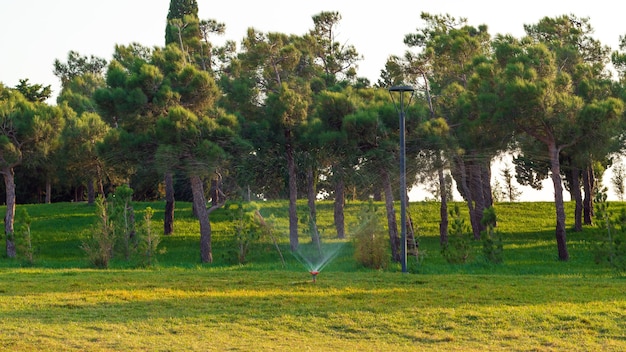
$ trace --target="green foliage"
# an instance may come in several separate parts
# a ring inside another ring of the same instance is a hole
[[[501,174],[504,180],[504,186],[503,194],[504,198],[509,202],[514,202],[518,201],[522,193],[513,183],[514,176],[514,172],[511,167],[506,167],[501,170]]]
[[[46,86],[42,86],[41,84],[29,84],[27,79],[20,79],[18,84],[15,88],[28,100],[32,102],[43,102],[51,96],[52,92],[50,85]]]
[[[493,207],[486,208],[483,213],[483,217],[481,220],[481,224],[486,228],[481,234],[483,245],[483,255],[487,261],[498,264],[503,262],[503,243],[501,234],[497,231],[495,229],[497,221],[495,210]]]
[[[259,240],[262,231],[260,227],[260,224],[256,219],[255,215],[258,211],[258,205],[253,202],[246,202],[240,201],[235,204],[229,204],[227,208],[231,215],[233,222],[234,232],[234,239],[236,250],[229,251],[231,258],[235,257],[237,263],[242,264],[246,263],[248,254],[251,249],[253,244]]]
[[[106,60],[92,55],[89,57],[80,55],[78,52],[71,50],[68,54],[67,62],[64,63],[55,58],[53,74],[60,79],[62,84],[64,87],[73,79],[82,75],[89,74],[98,76],[101,75],[103,70],[107,64]]]
[[[626,192],[626,169],[622,163],[618,163],[613,166],[613,175],[610,180],[613,187],[613,190],[618,197],[619,201],[624,201],[624,196]]]
[[[354,255],[356,262],[365,267],[375,269],[385,269],[388,264],[388,243],[386,239],[385,232],[380,223],[380,215],[374,203],[370,200],[361,210],[357,216],[357,223],[352,226],[356,227],[353,231]]]
[[[606,263],[618,272],[622,273],[626,271],[626,209],[622,208],[618,216],[614,217],[607,201],[607,189],[604,188],[596,193],[594,203],[596,220],[595,225],[606,233],[600,240],[593,244],[593,251],[594,259],[597,264]]]
[[[278,239],[275,234],[275,229],[277,221],[273,213],[267,221],[258,210],[255,213],[255,219],[258,223],[261,231],[262,238],[266,238],[269,237],[276,250],[280,257],[283,269],[285,266],[285,260],[279,245]]]
[[[448,263],[455,264],[465,263],[471,259],[472,251],[471,241],[473,237],[471,229],[465,222],[465,219],[461,217],[459,205],[455,204],[453,209],[449,211],[451,222],[449,223],[448,238],[448,242],[441,245],[441,252],[443,256]]]
[[[146,207],[143,224],[140,226],[138,234],[138,248],[139,258],[141,266],[148,267],[154,266],[158,263],[157,258],[157,254],[165,254],[165,248],[160,249],[158,248],[161,241],[161,237],[157,231],[152,228],[152,222],[154,211],[151,207]]]
[[[420,253],[431,253],[423,263],[415,267],[411,266],[411,272],[429,275],[452,274],[491,275],[495,272],[508,275],[537,274],[553,277],[566,273],[588,276],[606,275],[613,276],[614,270],[607,265],[596,265],[590,244],[600,232],[599,228],[585,226],[582,232],[569,234],[571,260],[566,263],[556,262],[554,252],[554,204],[550,202],[526,202],[498,204],[498,221],[497,228],[505,237],[506,260],[502,265],[492,266],[476,260],[480,253],[481,242],[470,241],[473,249],[471,261],[463,265],[448,265],[444,257],[440,255],[439,218],[439,204],[434,202],[411,202],[410,207],[413,220],[420,230]],[[96,215],[95,207],[82,202],[17,205],[27,209],[32,219],[31,231],[36,237],[34,244],[36,254],[34,267],[48,269],[93,267],[82,247],[83,242],[91,243],[92,232],[100,223]],[[248,254],[245,270],[302,270],[302,265],[290,255],[280,256],[289,249],[287,207],[286,201],[270,201],[258,202],[262,208],[257,216],[263,223],[261,236]],[[175,224],[176,232],[169,236],[162,236],[159,248],[166,247],[168,251],[157,255],[159,268],[195,268],[198,264],[198,245],[199,223],[193,216],[191,203],[177,200]],[[237,257],[224,255],[237,247],[233,242],[234,226],[233,219],[226,209],[219,209],[211,213],[211,221],[214,261],[209,268],[229,268]],[[357,265],[354,256],[354,243],[350,241],[323,271],[344,271],[367,270]],[[158,232],[164,223],[164,205],[161,201],[149,202],[133,202],[133,206],[137,215],[137,232],[141,233],[140,221],[144,216],[144,209],[149,206],[154,209],[153,228]],[[322,227],[333,228],[333,201],[319,201],[317,214],[318,224]],[[357,216],[362,210],[364,203],[359,201],[348,201],[345,208],[345,218],[348,235],[352,233],[352,224],[358,223]],[[113,270],[128,268],[141,262],[140,253],[128,263],[117,253],[108,266]],[[19,261],[0,257],[0,269],[17,268],[24,264]],[[450,209],[457,203],[460,207],[460,215],[467,220],[468,210],[463,203],[451,202]],[[618,215],[626,203],[611,202],[611,209]],[[566,202],[567,214],[573,214],[575,202]],[[384,202],[373,202],[378,209],[384,213]],[[299,209],[306,209],[306,200],[301,200],[298,204]],[[399,267],[389,266],[385,270],[397,271]],[[573,225],[574,217],[568,217],[568,226]],[[332,231],[327,231],[326,236],[333,236]],[[384,219],[380,225],[386,229]]]
[[[31,230],[32,219],[28,213],[27,209],[22,207],[16,215],[15,224],[15,231],[14,233],[18,248],[18,255],[23,257],[27,265],[33,265],[35,262],[34,258],[36,250],[33,244],[34,239]]]
[[[85,252],[91,265],[97,268],[104,269],[108,268],[113,255],[113,251],[115,243],[115,227],[110,217],[108,205],[104,197],[100,196],[96,200],[96,210],[97,224],[92,228],[89,239],[83,242],[81,247]]]
[[[116,188],[114,194],[110,195],[107,203],[111,205],[109,215],[109,221],[113,224],[116,240],[116,250],[122,254],[126,261],[129,261],[137,247],[137,240],[135,226],[135,216],[132,204],[132,198],[133,190],[127,185],[121,185]]]

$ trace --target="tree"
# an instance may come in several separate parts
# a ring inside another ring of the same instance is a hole
[[[135,44],[127,46],[116,46],[113,59],[108,68],[106,76],[106,87],[95,92],[94,98],[103,117],[113,128],[100,147],[100,153],[108,163],[128,179],[138,198],[154,198],[159,178],[167,180],[168,169],[159,169],[155,162],[155,155],[158,145],[155,133],[156,120],[168,113],[169,108],[183,102],[192,104],[192,95],[201,92],[179,92],[174,89],[191,89],[188,81],[191,77],[177,77],[185,66],[182,62],[183,54],[174,46],[163,48],[146,48]],[[169,192],[165,197],[173,202],[166,203],[166,213],[164,225],[164,233],[169,235],[172,231],[174,203]],[[168,183],[166,187],[170,191]]]
[[[106,60],[92,55],[89,57],[80,55],[77,51],[70,51],[68,54],[68,58],[66,64],[55,58],[53,72],[61,81],[63,87],[75,77],[89,73],[97,76],[102,74],[102,72],[107,65]]]
[[[353,93],[352,89],[347,89],[343,92],[337,92],[323,91],[317,94],[315,101],[315,116],[320,120],[316,129],[312,131],[311,144],[315,144],[319,151],[316,156],[318,168],[330,168],[329,178],[333,185],[331,192],[334,196],[334,222],[338,238],[345,238],[345,228],[344,213],[346,184],[352,167],[355,163],[353,150],[347,139],[347,135],[343,129],[343,121],[346,116],[355,112],[357,108],[350,98]]]
[[[495,61],[503,69],[498,91],[502,92],[500,103],[502,122],[509,121],[523,134],[544,145],[546,152],[545,156],[550,162],[550,175],[554,186],[556,218],[556,236],[559,259],[565,261],[569,259],[566,240],[565,217],[563,198],[563,185],[561,177],[560,154],[564,149],[572,147],[582,139],[590,137],[582,132],[593,131],[592,126],[608,126],[608,121],[615,121],[622,111],[622,103],[612,99],[596,102],[585,106],[584,101],[573,93],[572,82],[569,75],[557,67],[554,53],[541,43],[516,40],[509,36],[502,36],[495,41]]]
[[[57,142],[49,145],[49,149],[44,151],[47,155],[38,157],[34,155],[30,159],[18,173],[21,171],[28,174],[35,175],[41,183],[45,183],[45,203],[51,203],[52,183],[53,173],[59,165],[53,162],[49,162],[49,155],[54,156],[54,152],[58,146]],[[28,79],[21,79],[19,84],[14,88],[18,91],[29,101],[35,103],[42,103],[50,97],[52,92],[49,85],[44,87],[40,84],[30,84]],[[32,188],[33,184],[29,184],[27,188]]]
[[[361,174],[365,176],[369,184],[382,190],[384,194],[392,261],[400,262],[401,258],[400,245],[401,245],[394,205],[394,195],[408,190],[401,190],[393,186],[399,175],[391,170],[397,170],[399,152],[398,143],[399,137],[398,114],[390,99],[389,94],[386,90],[376,89],[362,94],[370,95],[369,99],[364,101],[364,105],[354,113],[345,117],[343,124],[349,140],[352,144],[356,154],[353,159],[358,162],[353,166]],[[407,135],[411,135],[413,130],[417,127],[420,118],[423,114],[417,112],[418,108],[414,105],[407,107],[406,120]],[[410,175],[406,179],[413,179]],[[407,240],[410,235],[407,231]]]
[[[313,43],[312,47],[313,55],[323,71],[323,77],[326,84],[329,87],[340,81],[353,79],[356,75],[356,63],[362,59],[354,46],[337,42],[336,33],[342,17],[339,12],[328,12],[324,11],[313,16],[314,28],[309,32],[309,36],[313,39]]]
[[[308,153],[315,159],[321,158],[326,160],[314,160],[309,167],[330,167],[330,178],[334,184],[332,191],[335,199],[334,206],[334,220],[338,238],[345,238],[344,219],[345,191],[350,167],[355,164],[348,154],[344,131],[342,131],[342,121],[345,116],[355,111],[356,107],[354,102],[349,99],[350,96],[358,96],[358,91],[344,87],[356,77],[356,63],[362,58],[353,45],[341,44],[337,41],[336,32],[342,18],[338,12],[321,12],[312,17],[314,26],[305,39],[305,43],[311,43],[310,48],[318,76],[311,83],[316,96],[314,100],[316,115],[320,119],[321,135],[317,144],[321,149],[322,153]],[[310,208],[315,206],[314,200],[317,195],[311,188],[312,183],[309,187],[309,200]],[[325,84],[316,86],[321,81]],[[345,93],[339,92],[345,89]]]
[[[297,197],[297,181],[295,157],[296,148],[295,145],[295,131],[299,124],[303,123],[307,115],[308,103],[297,92],[289,88],[287,84],[283,83],[279,92],[271,94],[268,98],[268,114],[277,120],[279,126],[284,134],[284,146],[286,155],[289,187],[289,208],[290,230],[290,245],[292,250],[296,250],[298,246],[297,215],[296,205]]]
[[[39,84],[29,84],[27,79],[20,79],[18,85],[14,88],[17,90],[28,100],[32,102],[43,102],[51,96],[52,92],[50,85],[46,86]]]
[[[80,191],[85,184],[87,187],[87,196],[88,204],[94,204],[96,198],[94,186],[94,181],[98,182],[100,194],[104,197],[104,178],[105,174],[104,161],[97,153],[97,145],[102,141],[108,130],[107,126],[98,113],[97,105],[93,97],[96,90],[106,86],[103,73],[98,69],[100,63],[106,63],[103,59],[94,59],[90,60],[70,54],[67,65],[56,61],[57,67],[66,67],[73,66],[73,73],[66,77],[62,74],[68,70],[66,68],[57,72],[62,83],[62,88],[57,100],[57,104],[61,105],[65,104],[75,112],[66,117],[68,121],[62,134],[60,150],[55,155],[56,162],[49,164],[62,165],[56,172],[59,179],[70,181],[70,187],[75,187]],[[99,64],[94,66],[90,64],[91,60]]]
[[[218,65],[219,60],[225,62],[236,48],[233,42],[227,41],[223,47],[214,47],[208,37],[213,34],[224,35],[225,25],[215,20],[199,20],[198,15],[198,6],[196,0],[171,0],[167,19],[165,45],[176,45],[182,54],[183,65],[192,65],[196,68],[213,74]],[[165,210],[164,233],[170,235],[173,231],[175,200],[174,191],[174,179],[171,171],[165,171],[164,178],[166,203]],[[187,96],[195,93],[188,92]]]
[[[185,16],[192,19],[198,19],[198,5],[196,0],[171,0],[168,12],[165,37],[165,44],[167,45],[171,43],[182,43],[180,36],[182,29]],[[182,47],[181,51],[185,51]]]
[[[63,177],[79,184],[88,184],[88,204],[94,204],[96,199],[93,189],[94,181],[97,182],[99,192],[104,198],[104,182],[105,174],[107,170],[104,161],[98,153],[98,144],[102,142],[109,131],[110,127],[103,121],[99,115],[93,112],[84,112],[79,115],[72,113],[67,115],[65,126],[61,134],[61,145],[56,156],[57,160],[63,160]]]
[[[483,63],[490,54],[490,37],[486,26],[470,27],[465,18],[457,19],[449,15],[437,16],[422,12],[421,18],[426,22],[426,26],[418,29],[417,33],[406,35],[404,42],[411,48],[415,48],[421,50],[416,54],[408,52],[395,66],[406,79],[424,86],[431,112],[431,118],[443,117],[450,128],[448,142],[443,151],[448,154],[452,173],[460,193],[466,201],[475,238],[479,238],[483,228],[481,221],[483,211],[492,205],[490,179],[491,160],[502,150],[506,148],[511,132],[491,123],[494,112],[495,95],[490,82],[491,71],[485,69]],[[433,154],[442,160],[441,154]],[[442,210],[441,215],[448,213]]]
[[[5,231],[7,256],[13,259],[16,255],[14,232],[14,220],[16,203],[14,169],[26,161],[31,161],[32,156],[46,157],[51,143],[58,137],[63,125],[63,112],[60,108],[49,106],[43,103],[31,102],[16,90],[7,88],[0,84],[0,173],[4,179],[6,195]]]
[[[593,30],[588,18],[579,18],[573,15],[565,15],[553,18],[544,17],[536,24],[523,27],[533,41],[544,43],[554,55],[559,69],[567,73],[571,81],[572,93],[583,100],[583,109],[592,108],[593,105],[614,97],[610,75],[606,67],[610,50],[593,37]],[[568,166],[564,171],[569,189],[576,203],[575,220],[575,227],[578,231],[582,230],[582,215],[586,224],[591,224],[595,186],[594,164],[606,160],[607,156],[621,148],[615,137],[620,133],[615,120],[597,120],[598,125],[584,125],[580,127],[590,129],[579,133],[583,136],[566,151],[562,151],[561,158]],[[580,179],[584,190],[584,200],[580,191]]]
[[[624,200],[624,195],[626,192],[625,185],[626,175],[626,171],[622,163],[618,163],[613,165],[613,174],[611,178],[611,183],[613,186],[614,193],[617,195],[619,200],[622,201]]]
[[[508,167],[501,169],[501,175],[504,180],[504,192],[505,198],[510,202],[514,202],[518,200],[522,193],[513,183],[514,174],[510,167],[506,166]]]
[[[159,119],[157,125],[157,132],[161,142],[157,151],[157,158],[169,160],[169,168],[180,168],[189,178],[192,191],[194,208],[200,224],[200,258],[203,263],[211,263],[213,259],[211,241],[211,226],[209,218],[211,212],[223,205],[225,200],[207,209],[207,205],[204,188],[204,178],[215,172],[224,156],[224,150],[214,142],[216,136],[222,132],[215,121],[206,115],[196,115],[182,106],[170,108],[168,115]]]
[[[298,247],[298,218],[296,209],[297,191],[297,177],[296,158],[299,150],[297,145],[302,127],[307,121],[310,106],[311,90],[308,83],[315,72],[311,67],[299,46],[303,46],[301,38],[280,33],[260,33],[251,28],[242,42],[243,50],[231,63],[228,70],[231,74],[223,79],[229,93],[233,89],[238,101],[228,100],[227,105],[238,104],[247,129],[251,126],[261,129],[262,134],[251,132],[250,137],[256,139],[254,159],[272,166],[262,172],[278,172],[271,177],[266,173],[260,175],[267,180],[280,183],[283,174],[287,175],[287,191],[289,199],[290,246],[294,251]],[[284,161],[279,169],[275,166],[277,157]]]
[[[437,194],[440,201],[440,222],[439,226],[440,240],[440,244],[444,246],[448,243],[448,201],[452,201],[452,181],[451,176],[443,174],[446,166],[446,161],[445,156],[451,144],[450,129],[445,119],[434,117],[435,112],[431,105],[429,119],[420,124],[413,139],[421,142],[420,147],[421,151],[417,161],[415,163],[422,180],[429,177],[434,173],[436,173]]]

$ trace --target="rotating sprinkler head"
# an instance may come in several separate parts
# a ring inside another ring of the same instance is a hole
[[[310,273],[312,276],[312,282],[315,283],[316,283],[316,278],[319,273],[319,271],[312,270],[314,271],[310,271]]]

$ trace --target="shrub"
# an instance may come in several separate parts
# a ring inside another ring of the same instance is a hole
[[[497,221],[495,210],[492,206],[484,210],[483,217],[481,220],[481,224],[485,226],[485,230],[481,233],[483,244],[483,254],[486,260],[493,263],[503,263],[503,243],[501,234],[497,231],[495,229]]]
[[[236,205],[236,208],[230,205],[226,208],[230,212],[234,225],[235,234],[234,234],[235,250],[228,251],[230,254],[230,258],[236,258],[238,264],[243,264],[247,261],[247,257],[250,251],[252,244],[260,238],[261,231],[259,222],[254,218],[258,210],[258,206],[253,202],[244,203],[243,201],[239,201]]]
[[[95,201],[97,219],[98,223],[92,229],[90,238],[82,243],[81,247],[86,253],[90,263],[97,268],[108,268],[110,260],[112,259],[113,253],[113,249],[115,242],[115,233],[114,226],[110,218],[107,203],[103,197],[99,196]]]
[[[161,237],[158,232],[152,230],[152,219],[154,211],[150,206],[145,209],[144,221],[138,234],[138,253],[140,254],[141,266],[153,266],[157,264],[157,260],[156,255],[164,253],[165,249],[158,250],[158,247],[161,241]]]
[[[109,213],[110,221],[113,223],[116,240],[117,251],[122,254],[126,261],[130,260],[137,246],[137,240],[136,235],[134,210],[132,204],[133,189],[126,185],[121,185],[116,188],[114,194],[109,196],[109,202],[112,206],[111,210]]]
[[[621,213],[614,219],[613,214],[609,209],[609,204],[607,201],[606,187],[596,193],[595,199],[595,203],[596,226],[606,233],[600,240],[596,242],[592,250],[593,251],[594,259],[597,264],[606,263],[617,271],[622,272],[626,271],[626,210],[622,209]]]
[[[33,246],[33,236],[31,232],[31,226],[32,220],[28,212],[25,208],[21,208],[16,217],[15,222],[16,223],[15,230],[15,234],[17,234],[18,246],[19,253],[23,256],[25,260],[28,265],[34,265],[34,258],[35,250]]]
[[[449,225],[448,242],[441,244],[441,252],[443,256],[448,263],[455,264],[466,263],[471,257],[471,247],[472,233],[470,227],[466,224],[464,219],[460,215],[460,209],[457,203],[453,209],[449,211],[452,220]]]
[[[260,233],[262,237],[270,237],[274,247],[280,256],[282,267],[285,267],[285,260],[279,245],[277,237],[275,235],[275,227],[276,219],[273,214],[266,220],[262,215],[258,209],[254,213],[254,217],[255,221],[259,224]]]
[[[385,237],[383,228],[380,224],[380,216],[372,200],[357,214],[357,222],[356,227],[353,233],[353,237],[355,252],[354,256],[357,262],[365,267],[376,269],[383,269],[387,267],[387,249],[388,243]]]

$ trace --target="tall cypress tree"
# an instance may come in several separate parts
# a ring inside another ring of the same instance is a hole
[[[166,46],[171,43],[179,43],[181,51],[185,51],[182,41],[182,33],[183,29],[186,25],[185,16],[198,20],[198,6],[196,0],[171,0],[167,18],[165,37],[165,42]],[[173,176],[171,172],[166,172],[164,179],[166,194],[166,202],[164,218],[164,234],[167,235],[173,233],[175,201]]]
[[[167,21],[165,35],[165,41],[166,45],[177,41],[177,37],[173,33],[171,29],[171,21],[175,19],[184,20],[184,16],[191,16],[197,19],[198,17],[198,5],[196,0],[171,0],[169,9],[167,17]]]

